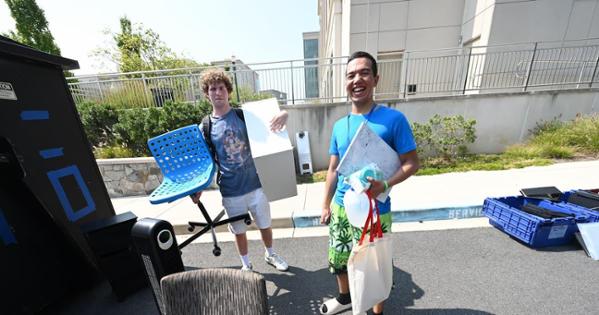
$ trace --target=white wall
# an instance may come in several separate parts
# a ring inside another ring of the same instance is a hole
[[[599,0],[537,0],[531,1],[511,0],[347,0],[319,0],[321,22],[321,38],[326,40],[321,56],[343,56],[357,50],[365,50],[376,56],[381,52],[399,51],[403,50],[410,51],[457,47],[476,39],[471,45],[480,46],[530,42],[574,40],[599,37]]]
[[[596,88],[584,90],[572,90],[473,95],[403,100],[390,102],[390,106],[403,112],[410,122],[425,122],[436,114],[444,116],[460,115],[477,121],[476,128],[477,140],[469,149],[476,153],[497,153],[503,151],[506,146],[524,141],[530,129],[534,128],[537,122],[551,120],[559,115],[561,120],[571,120],[578,114],[599,113],[599,92]],[[289,112],[288,131],[292,142],[295,146],[295,134],[302,130],[309,130],[313,167],[316,171],[328,168],[330,132],[335,121],[347,115],[351,109],[348,103],[336,103],[334,104],[325,104],[281,106]]]
[[[495,45],[522,42],[555,41],[584,39],[599,36],[599,1],[595,0],[547,0],[525,1],[496,0],[493,16],[493,20],[489,35],[489,45]]]
[[[451,47],[457,47],[460,36],[464,6],[464,0],[445,0],[441,1],[433,0],[392,1],[388,0],[351,0],[350,51],[362,50],[367,51],[375,57],[380,52],[407,50],[421,50]]]

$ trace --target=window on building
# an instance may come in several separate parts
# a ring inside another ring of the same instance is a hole
[[[402,83],[403,50],[399,51],[378,52],[377,56],[378,66],[378,71],[380,78],[377,86],[376,93],[377,99],[386,99],[397,98],[401,95],[400,91]]]

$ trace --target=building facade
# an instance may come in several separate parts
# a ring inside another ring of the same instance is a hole
[[[471,82],[464,82],[463,90],[485,86],[485,73],[492,62],[488,53],[502,50],[496,46],[520,44],[532,51],[531,42],[553,42],[559,46],[565,41],[579,41],[580,45],[599,42],[599,0],[533,0],[527,1],[505,0],[318,0],[320,27],[320,56],[326,58],[346,56],[357,50],[367,51],[380,61],[380,71],[382,79],[376,93],[390,98],[401,91],[408,94],[426,91],[429,87],[425,84],[434,81],[455,82],[455,90],[460,87],[456,72],[468,72],[467,77],[472,77]],[[433,74],[435,78],[427,77],[427,71],[421,71],[416,82],[403,82],[409,80],[411,73],[406,73],[406,63],[415,62],[430,63],[423,58],[451,56],[474,54],[474,59],[464,58],[453,61],[455,71],[443,71]],[[334,71],[335,67],[320,70],[321,89],[333,89],[338,94],[343,87],[341,74]],[[526,73],[526,63],[523,59],[520,63]]]

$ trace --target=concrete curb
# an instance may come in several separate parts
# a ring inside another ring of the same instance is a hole
[[[482,205],[474,205],[470,206],[452,207],[430,209],[392,210],[392,223],[420,222],[458,219],[483,218],[482,209]],[[320,215],[295,215],[290,218],[281,217],[272,219],[272,229],[298,228],[323,227],[320,223]],[[197,228],[192,232],[188,232],[188,224],[178,224],[173,225],[176,235],[194,234],[202,229]],[[216,227],[215,232],[228,232],[227,224]],[[254,223],[248,227],[248,231],[258,230]]]

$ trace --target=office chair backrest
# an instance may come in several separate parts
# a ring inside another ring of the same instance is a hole
[[[205,269],[182,272],[166,276],[161,281],[162,292],[166,313],[172,315],[202,314],[207,315],[233,314],[254,315],[268,314],[267,292],[264,277],[256,273],[232,269],[216,268],[218,269]]]
[[[209,150],[199,129],[198,125],[195,124],[174,130],[148,140],[148,146],[164,176],[177,183],[187,181],[195,175],[204,173],[209,174],[214,169],[214,164]]]

